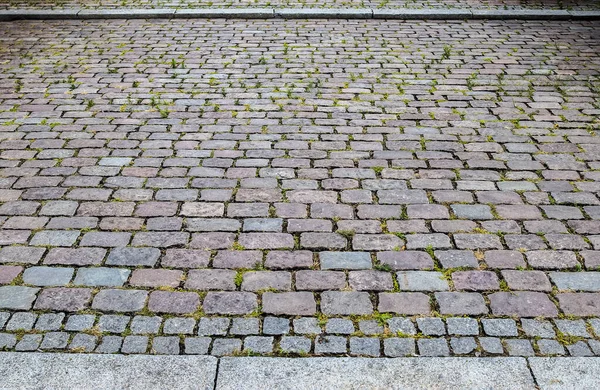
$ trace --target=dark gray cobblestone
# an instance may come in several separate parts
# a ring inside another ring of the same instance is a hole
[[[334,21],[234,20],[115,20],[87,22],[17,22],[0,24],[4,45],[0,58],[0,350],[113,353],[405,356],[586,355],[600,354],[600,179],[599,116],[600,66],[597,22],[454,22],[346,21],[342,27]]]

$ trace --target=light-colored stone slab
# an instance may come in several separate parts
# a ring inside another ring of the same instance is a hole
[[[569,389],[578,390],[596,390],[600,388],[600,358],[596,357],[577,357],[555,358],[543,358],[528,358],[531,369],[540,389],[565,390]]]
[[[218,359],[208,356],[106,355],[44,353],[8,353],[0,353],[0,389],[39,389],[43,388],[62,389],[166,389],[170,388],[185,389],[213,389]]]
[[[293,389],[297,390],[334,389],[511,389],[535,389],[534,383],[524,358],[408,358],[386,359],[351,358],[271,358],[250,357],[246,358],[221,358],[217,383],[217,390],[235,389]]]

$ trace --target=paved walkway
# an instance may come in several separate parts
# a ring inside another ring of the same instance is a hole
[[[600,4],[595,0],[328,0],[324,1],[310,0],[273,0],[267,1],[247,0],[106,0],[7,0],[0,4],[0,9],[53,9],[76,8],[92,9],[107,8],[113,9],[128,8],[175,8],[179,9],[200,8],[238,8],[242,7],[293,8],[410,8],[422,9],[436,8],[513,9],[556,9],[577,10],[600,9]]]
[[[600,87],[600,32],[598,22],[460,22],[225,20],[109,20],[0,23],[0,284],[0,348],[13,351],[49,351],[139,354],[402,357],[407,356],[600,356],[600,160],[598,130]]]

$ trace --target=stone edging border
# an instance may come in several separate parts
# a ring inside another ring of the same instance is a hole
[[[513,19],[522,20],[600,20],[600,11],[581,11],[534,9],[497,10],[491,9],[447,9],[437,8],[415,9],[393,9],[365,8],[349,9],[341,8],[337,9],[269,8],[212,8],[208,9],[73,9],[51,10],[0,10],[0,21],[29,20],[58,20],[115,19],[162,19],[185,18],[189,19],[200,18],[212,19],[217,18],[268,19],[278,18],[283,19],[398,19],[402,20],[415,19],[455,20],[476,19],[499,20]]]
[[[597,389],[600,385],[600,357],[560,357],[556,358],[514,357],[449,358],[445,357],[371,358],[349,357],[285,358],[253,357],[221,357],[194,355],[134,355],[38,353],[0,352],[0,387],[14,389],[63,388],[89,388],[92,379],[95,388],[110,389],[141,389],[145,390],[171,388],[175,382],[180,389],[233,390],[291,389],[300,390],[359,388],[378,389],[445,389],[504,388],[528,390],[558,388]]]

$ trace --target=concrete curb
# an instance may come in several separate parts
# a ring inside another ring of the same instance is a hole
[[[211,19],[216,18],[267,19],[273,18],[290,19],[387,19],[410,20],[414,19],[435,20],[456,20],[473,19],[504,20],[508,19],[529,20],[600,20],[600,11],[585,11],[517,9],[513,10],[494,9],[490,10],[466,9],[444,9],[440,8],[410,9],[360,8],[353,9],[341,8],[322,9],[314,8],[207,8],[205,9],[74,9],[52,10],[0,10],[0,21],[28,20],[109,19],[142,19],[201,18]]]
[[[289,358],[261,357],[218,357],[195,355],[106,355],[100,354],[0,352],[0,389],[37,389],[44,388],[77,389],[141,389],[145,390],[170,388],[187,389],[247,390],[258,389],[282,390],[347,389],[485,389],[600,389],[600,357],[555,357],[549,358],[527,357],[418,357],[396,358],[329,357]]]

